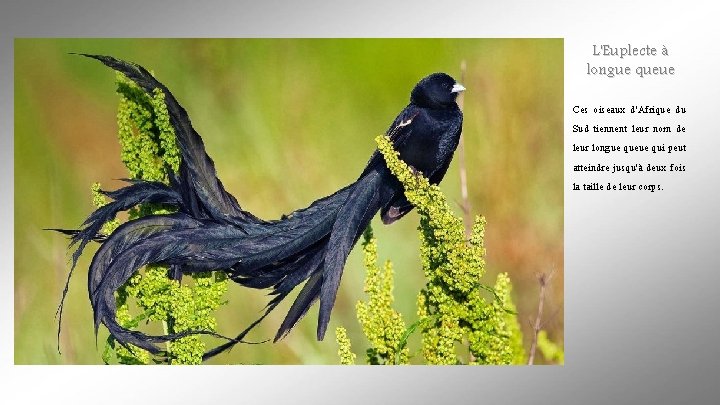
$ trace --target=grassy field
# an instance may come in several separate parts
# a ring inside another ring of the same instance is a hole
[[[444,71],[459,79],[460,61],[467,61],[464,130],[471,212],[487,216],[486,240],[488,277],[507,271],[515,285],[514,296],[524,329],[536,310],[539,288],[534,274],[556,270],[546,303],[547,327],[552,340],[563,343],[563,43],[561,39],[533,40],[511,39],[360,39],[132,40],[16,39],[15,44],[15,362],[19,364],[98,364],[106,332],[102,328],[96,345],[86,284],[86,272],[94,247],[82,257],[70,286],[60,343],[63,354],[57,354],[55,313],[69,266],[66,238],[41,229],[51,227],[76,228],[91,211],[90,184],[100,181],[106,190],[119,187],[126,172],[120,160],[115,119],[117,104],[113,72],[94,61],[68,54],[74,52],[106,54],[140,63],[155,73],[187,110],[197,131],[202,135],[222,181],[246,209],[263,218],[275,218],[331,193],[357,178],[375,147],[373,138],[384,131],[408,101],[410,90],[419,79],[432,72]],[[338,364],[337,347],[331,332],[322,343],[315,340],[316,306],[289,336],[278,344],[239,346],[211,363],[258,364]],[[390,227],[374,221],[381,260],[392,259],[396,270],[395,303],[409,324],[415,319],[416,294],[424,283],[419,263],[415,212]],[[364,273],[361,256],[355,250],[348,260],[329,330],[345,325],[360,359],[366,345],[355,316],[355,303],[361,298]],[[268,300],[264,291],[250,291],[231,284],[227,304],[218,314],[220,332],[231,336],[257,317]],[[286,301],[250,337],[260,341],[273,336],[290,304]],[[451,200],[461,201],[456,157],[441,186]]]

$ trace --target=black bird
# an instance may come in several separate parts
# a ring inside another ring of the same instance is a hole
[[[207,353],[208,357],[223,351],[239,341],[299,284],[305,283],[277,332],[275,342],[287,334],[316,300],[320,301],[317,339],[324,339],[347,256],[378,210],[384,224],[391,224],[414,208],[405,198],[402,185],[389,171],[381,154],[376,149],[357,181],[278,220],[264,221],[242,209],[235,198],[226,191],[217,176],[213,162],[206,153],[202,140],[192,126],[188,115],[169,90],[141,66],[106,56],[84,54],[122,73],[148,93],[159,88],[165,95],[165,100],[182,158],[179,173],[170,175],[170,185],[133,179],[129,186],[107,193],[114,201],[92,213],[80,230],[62,231],[72,236],[71,245],[78,244],[73,256],[73,268],[85,245],[93,239],[102,244],[90,264],[88,284],[96,331],[102,322],[119,343],[136,345],[154,353],[162,352],[154,343],[173,340],[193,332],[155,336],[125,329],[115,319],[116,305],[114,293],[141,267],[148,264],[170,265],[174,274],[221,269],[236,283],[255,289],[272,288],[273,299],[269,302],[265,313],[235,338]],[[402,160],[437,185],[446,173],[461,134],[462,114],[456,102],[457,94],[466,89],[445,73],[434,73],[424,78],[413,88],[409,103],[394,120],[387,132]],[[138,204],[151,202],[175,205],[177,212],[170,215],[152,215],[126,222],[106,238],[97,236],[101,226],[117,214]]]

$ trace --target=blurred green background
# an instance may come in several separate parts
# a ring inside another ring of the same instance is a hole
[[[156,75],[186,108],[217,167],[219,177],[246,209],[264,218],[276,218],[330,193],[356,179],[375,147],[373,137],[385,131],[399,111],[408,103],[410,90],[421,77],[442,70],[459,79],[461,60],[467,61],[464,130],[471,212],[486,215],[487,284],[493,283],[497,272],[508,272],[514,284],[514,293],[528,348],[530,341],[529,319],[534,319],[538,300],[537,273],[555,271],[545,306],[545,326],[552,340],[563,344],[563,39],[203,39],[199,40],[115,39],[15,39],[15,362],[19,364],[99,364],[106,332],[102,328],[96,346],[86,285],[87,269],[96,246],[89,247],[79,263],[67,297],[61,340],[62,356],[56,351],[56,310],[69,267],[66,238],[41,228],[76,228],[92,210],[90,184],[100,181],[106,190],[119,187],[126,172],[119,157],[115,117],[118,100],[113,72],[95,61],[67,54],[73,52],[107,54],[142,64]],[[241,345],[210,362],[218,364],[338,364],[334,327],[346,326],[360,363],[367,345],[355,316],[355,303],[363,298],[363,261],[357,248],[348,259],[326,341],[315,341],[316,305],[287,338],[277,344]],[[376,217],[373,223],[379,242],[380,260],[391,259],[395,266],[395,302],[408,324],[415,320],[416,294],[424,283],[418,255],[417,216],[414,212],[392,226],[383,226]],[[268,300],[265,291],[250,291],[231,283],[228,303],[218,314],[220,332],[231,336],[257,317]],[[254,340],[271,339],[290,305],[289,298],[249,337]],[[441,186],[451,201],[461,202],[457,155]]]

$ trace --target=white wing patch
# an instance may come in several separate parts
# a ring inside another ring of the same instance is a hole
[[[400,128],[408,125],[413,122],[414,117],[414,116],[405,121],[402,121],[399,125],[398,123],[397,128]]]

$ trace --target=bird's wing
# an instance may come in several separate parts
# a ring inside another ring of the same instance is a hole
[[[217,177],[213,160],[207,155],[202,139],[192,126],[190,119],[186,111],[178,102],[170,91],[142,66],[108,56],[83,54],[81,55],[98,60],[107,66],[123,74],[151,95],[155,89],[160,89],[164,94],[164,99],[176,137],[178,146],[182,155],[182,161],[179,179],[175,179],[173,186],[179,188],[186,200],[186,206],[195,207],[196,212],[192,212],[196,216],[207,216],[213,219],[242,226],[243,222],[258,222],[259,220],[251,214],[242,210],[236,199],[224,189],[223,185]]]
[[[428,173],[424,173],[428,178],[429,182],[436,185],[440,183],[444,177],[452,160],[453,154],[457,146],[461,132],[462,120],[460,120],[455,128],[450,129],[454,136],[442,138],[446,140],[446,144],[441,144],[439,152],[440,156],[441,164],[432,171]],[[394,196],[392,200],[381,209],[381,218],[383,223],[387,225],[392,223],[398,220],[411,211],[414,207],[407,199],[404,193]],[[403,143],[410,131],[409,129],[402,134],[401,142]]]

